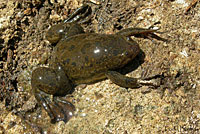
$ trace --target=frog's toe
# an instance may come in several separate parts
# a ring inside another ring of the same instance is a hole
[[[51,122],[54,123],[58,122],[59,121],[64,121],[65,123],[69,121],[73,116],[75,109],[74,105],[67,101],[66,100],[54,99],[54,102],[53,102],[49,105],[52,110],[51,109],[52,113],[49,114],[53,115],[49,117],[51,117]]]

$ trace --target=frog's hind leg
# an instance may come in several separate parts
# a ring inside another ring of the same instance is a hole
[[[166,39],[162,38],[155,34],[156,33],[160,33],[162,32],[158,32],[158,29],[154,30],[156,29],[152,29],[138,28],[126,28],[128,29],[124,29],[120,31],[117,33],[115,33],[126,37],[135,36],[135,37],[148,38],[154,38],[158,40],[165,41],[169,41]]]
[[[128,77],[119,73],[115,71],[108,71],[106,74],[107,78],[111,80],[114,83],[119,86],[126,88],[138,88],[145,85],[147,86],[156,87],[160,85],[160,81],[144,80],[138,78],[134,78]]]

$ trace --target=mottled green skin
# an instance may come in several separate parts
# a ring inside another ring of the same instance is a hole
[[[48,31],[46,35],[46,39],[51,43],[56,45],[52,54],[52,58],[50,61],[50,67],[40,67],[35,69],[32,73],[31,83],[33,92],[39,104],[41,104],[50,116],[52,123],[59,121],[67,122],[73,115],[75,108],[71,103],[65,100],[60,99],[60,97],[65,95],[71,93],[77,85],[82,84],[88,84],[92,83],[108,78],[114,83],[122,87],[129,88],[135,88],[139,87],[143,85],[153,85],[150,83],[146,83],[142,80],[135,78],[128,77],[116,72],[116,68],[117,69],[121,68],[136,57],[140,51],[139,45],[129,37],[132,36],[143,36],[150,35],[154,37],[157,37],[153,32],[157,31],[155,30],[139,28],[130,28],[124,29],[115,34],[105,34],[89,33],[85,33],[82,27],[78,24],[76,22],[82,18],[86,17],[87,13],[91,11],[91,9],[88,5],[84,5],[76,10],[68,19],[61,23],[57,25],[51,27]],[[51,98],[49,95],[53,95],[53,101]]]
[[[146,84],[142,81],[136,78],[132,78],[122,75],[114,70],[121,68],[136,57],[140,51],[139,45],[129,37],[131,36],[135,36],[148,34],[152,34],[153,30],[138,28],[130,28],[122,30],[115,34],[105,34],[89,33],[85,33],[82,27],[75,23],[62,23],[52,27],[47,33],[46,38],[52,43],[57,43],[52,54],[52,58],[50,61],[50,67],[40,67],[35,69],[32,73],[32,77],[31,82],[34,94],[38,102],[42,105],[49,115],[52,121],[52,122],[61,121],[61,120],[67,122],[73,115],[75,108],[70,102],[66,101],[60,101],[57,96],[63,96],[67,94],[71,93],[76,86],[80,84],[88,84],[92,83],[108,78],[114,83],[122,87],[129,88],[135,88],[139,87],[143,85],[152,85],[150,84]],[[49,98],[49,94],[54,95],[54,102]]]
[[[76,35],[69,38],[65,38],[60,41],[55,48],[54,53],[54,60],[52,64],[55,64],[57,61],[61,65],[65,73],[68,77],[75,85],[92,83],[106,78],[105,74],[110,70],[114,70],[122,67],[135,57],[139,52],[139,47],[137,43],[133,41],[127,41],[125,36],[117,35],[114,34],[110,35],[103,34],[87,33]]]

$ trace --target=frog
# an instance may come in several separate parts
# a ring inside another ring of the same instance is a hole
[[[114,34],[86,33],[80,23],[76,22],[82,17],[86,17],[86,12],[84,15],[80,15],[80,13],[83,9],[85,12],[91,10],[88,5],[85,5],[75,11],[68,19],[61,23],[53,26],[47,31],[46,35],[46,39],[52,44],[56,44],[52,54],[52,58],[49,63],[49,67],[39,67],[35,69],[32,73],[31,84],[33,93],[35,97],[38,102],[45,110],[48,114],[50,118],[52,123],[55,123],[61,121],[67,122],[74,116],[75,106],[70,102],[61,98],[62,97],[71,94],[78,85],[85,84],[91,84],[107,79],[111,80],[115,84],[121,87],[128,88],[138,88],[144,85],[152,85],[152,83],[147,83],[143,80],[139,78],[134,78],[126,76],[115,70],[122,68],[131,61],[139,54],[141,50],[138,43],[131,38],[133,36],[139,36],[151,34],[153,35],[156,30],[141,28],[127,28],[120,31]]]

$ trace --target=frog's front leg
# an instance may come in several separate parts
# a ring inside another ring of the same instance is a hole
[[[108,71],[106,74],[107,78],[111,80],[114,83],[119,86],[126,88],[138,88],[145,85],[153,87],[156,87],[160,85],[160,81],[153,81],[149,79],[147,80],[140,79],[138,78],[134,78],[128,77],[119,73],[115,71]]]
[[[71,103],[65,100],[61,100],[57,97],[54,96],[64,96],[72,90],[72,87],[68,80],[68,79],[62,71],[60,66],[58,66],[58,69],[54,69],[43,67],[38,68],[33,71],[32,76],[31,83],[33,92],[35,97],[39,103],[40,104],[41,104],[50,117],[51,118],[51,122],[54,123],[58,121],[62,121],[67,122],[73,115],[75,108]],[[51,99],[50,95],[54,95],[53,99]]]
[[[148,38],[154,38],[158,40],[165,41],[169,41],[166,39],[162,38],[155,34],[156,32],[159,33],[158,30],[153,29],[139,28],[126,28],[128,29],[124,29],[120,31],[117,33],[115,34],[121,35],[127,37],[133,36],[137,37]]]

